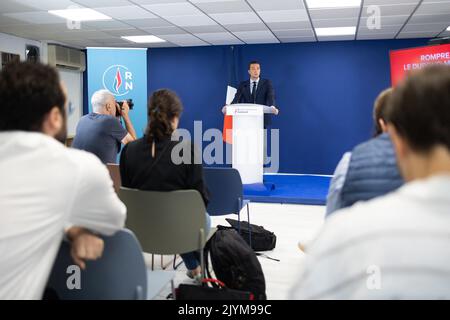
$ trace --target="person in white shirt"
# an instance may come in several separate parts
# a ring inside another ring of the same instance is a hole
[[[123,227],[127,209],[114,192],[113,185],[106,167],[93,155],[83,151],[66,148],[61,142],[65,140],[66,132],[66,117],[65,112],[66,96],[55,69],[41,64],[23,63],[6,65],[0,73],[0,257],[0,299],[41,299],[58,250],[65,232],[72,243],[72,254],[74,262],[85,268],[84,260],[95,259],[101,256],[103,245],[102,241],[86,230],[101,234],[110,235]]]
[[[300,278],[291,290],[291,298],[296,299],[450,299],[450,111],[450,66],[430,66],[411,74],[395,88],[387,110],[388,131],[392,139],[401,173],[407,183],[389,194],[339,211],[328,219],[320,234],[306,250],[307,255]]]

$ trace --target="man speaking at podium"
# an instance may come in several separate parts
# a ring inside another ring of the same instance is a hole
[[[274,90],[271,81],[267,79],[261,79],[260,76],[261,71],[259,61],[250,61],[248,71],[251,80],[247,80],[240,83],[234,98],[230,104],[243,103],[247,103],[264,105],[272,108],[272,114],[278,115],[279,111],[275,106],[275,99]],[[269,137],[271,129],[271,114],[267,113],[264,113],[264,129],[267,129],[267,140],[264,138],[264,166],[269,165],[268,149],[267,151]],[[224,139],[224,140],[229,143],[227,134]],[[226,107],[221,110],[225,114]],[[226,124],[224,127],[224,133],[225,131]]]
[[[250,61],[248,72],[250,76],[250,80],[247,80],[240,83],[234,98],[231,104],[242,103],[250,103],[263,105],[271,107],[273,110],[273,114],[277,115],[279,111],[275,106],[275,99],[274,90],[271,81],[267,79],[261,79],[260,76],[261,71],[259,61]],[[271,121],[270,114],[264,114],[264,129],[271,125]]]

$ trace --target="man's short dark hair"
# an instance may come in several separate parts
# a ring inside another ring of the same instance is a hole
[[[395,88],[390,99],[386,117],[388,122],[392,123],[400,136],[407,140],[407,141],[414,150],[421,152],[428,152],[432,148],[438,144],[443,145],[450,150],[450,66],[440,65],[432,65],[411,74]]]
[[[255,60],[254,60],[250,62],[248,66],[248,69],[249,71],[252,64],[256,64],[260,65],[259,61]]]
[[[16,130],[29,131],[41,131],[43,122],[46,116],[54,106],[58,107],[63,115],[65,114],[64,106],[65,102],[65,97],[61,87],[58,73],[54,68],[40,63],[22,62],[7,64],[0,73],[0,131]]]

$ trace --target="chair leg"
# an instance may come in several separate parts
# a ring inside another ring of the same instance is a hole
[[[177,270],[177,269],[183,262],[183,260],[181,260],[178,264],[176,263],[178,255],[176,253],[174,256],[173,265],[173,269],[176,270]]]
[[[174,255],[174,259],[173,262],[169,260],[168,262],[164,264],[163,255],[161,255],[161,267],[164,271],[165,270],[172,264],[173,264],[174,268],[175,271],[177,267],[176,268],[175,262],[176,264],[176,259],[177,255]]]
[[[171,290],[173,298],[173,300],[176,300],[176,295],[174,283],[173,278],[171,281]]]
[[[154,254],[152,254],[152,259],[151,270],[154,271]]]
[[[239,197],[238,200],[237,211],[238,209],[237,215],[238,213],[238,233],[241,234],[240,217],[240,212],[242,208],[242,198]]]
[[[202,281],[206,278],[205,269],[204,253],[205,241],[205,233],[203,229],[200,229],[200,259],[201,273],[201,277]]]
[[[175,271],[177,267],[176,264],[177,255],[175,253],[173,261],[173,268]]]
[[[252,247],[252,243],[251,232],[252,231],[251,228],[250,220],[249,207],[249,203],[247,203],[247,214],[248,218],[249,232],[249,243],[250,247]]]
[[[183,260],[182,260],[177,264],[176,265],[174,270],[176,270],[182,263],[183,265]]]
[[[238,233],[241,234],[241,226],[240,215],[240,211],[238,211]]]

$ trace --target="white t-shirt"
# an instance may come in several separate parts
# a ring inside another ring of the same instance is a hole
[[[389,194],[364,203],[360,202],[349,208],[337,211],[327,220],[321,233],[308,249],[302,275],[293,288],[291,298],[298,299],[450,299],[450,175],[444,174],[409,183]]]
[[[0,299],[40,299],[43,293],[66,227],[73,225],[84,227],[101,234],[110,235],[123,227],[127,209],[114,192],[113,185],[106,167],[93,155],[86,152],[67,148],[54,139],[43,134],[17,131],[0,132]]]
[[[260,78],[256,79],[258,80],[254,80],[250,79],[250,93],[253,94],[253,90],[254,82],[256,82],[256,90],[258,89]]]

